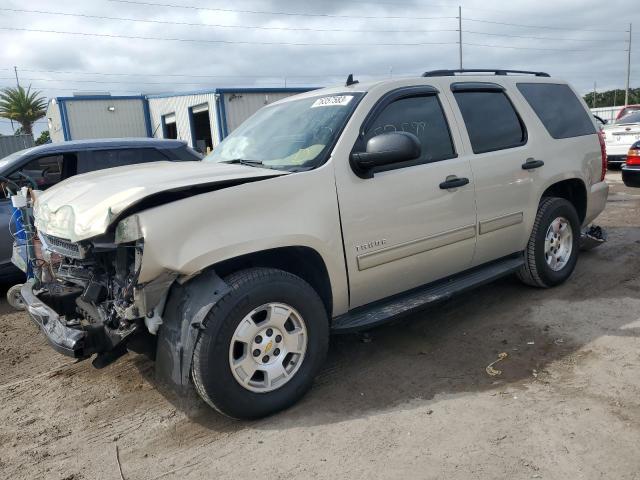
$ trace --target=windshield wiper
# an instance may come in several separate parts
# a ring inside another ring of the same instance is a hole
[[[230,160],[224,161],[220,163],[239,164],[251,166],[263,166],[263,162],[258,160],[249,160],[240,158],[236,158]]]
[[[219,162],[221,163],[236,164],[240,164],[255,167],[259,167],[267,169],[280,170],[276,166],[266,165],[262,161],[258,160],[251,160],[239,158]]]

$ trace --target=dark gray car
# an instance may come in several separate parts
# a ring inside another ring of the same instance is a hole
[[[139,138],[141,139],[111,139],[71,141],[59,143],[52,143],[19,151],[0,159],[0,182],[8,180],[23,185],[34,185],[43,190],[63,180],[75,175],[113,167],[158,161],[198,161],[202,158],[199,153],[187,146],[185,142],[174,140]],[[0,280],[7,280],[24,275],[11,262],[13,240],[9,228],[12,211],[11,201],[5,197],[5,192],[0,197]]]

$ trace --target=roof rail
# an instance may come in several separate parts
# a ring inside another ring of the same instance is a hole
[[[516,74],[528,74],[540,77],[551,77],[548,73],[531,71],[500,69],[456,69],[450,70],[444,69],[446,70],[434,70],[423,73],[423,77],[456,76],[456,74],[467,73],[491,73],[495,75],[507,75],[511,73]]]

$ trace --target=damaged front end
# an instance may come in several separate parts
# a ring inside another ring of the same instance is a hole
[[[31,317],[41,328],[54,348],[63,354],[82,359],[97,354],[92,364],[100,369],[126,353],[128,347],[140,348],[155,343],[151,334],[156,334],[162,321],[161,316],[168,289],[177,276],[169,272],[146,284],[139,283],[144,243],[135,215],[119,223],[115,231],[92,240],[74,242],[40,232],[38,236],[41,246],[34,271],[35,277],[22,286],[21,293]],[[142,349],[152,352],[153,348]]]

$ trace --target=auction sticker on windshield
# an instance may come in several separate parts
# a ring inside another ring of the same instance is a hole
[[[311,107],[312,108],[330,106],[343,106],[348,105],[353,98],[353,96],[347,95],[338,95],[336,96],[332,96],[320,98],[313,103]]]

